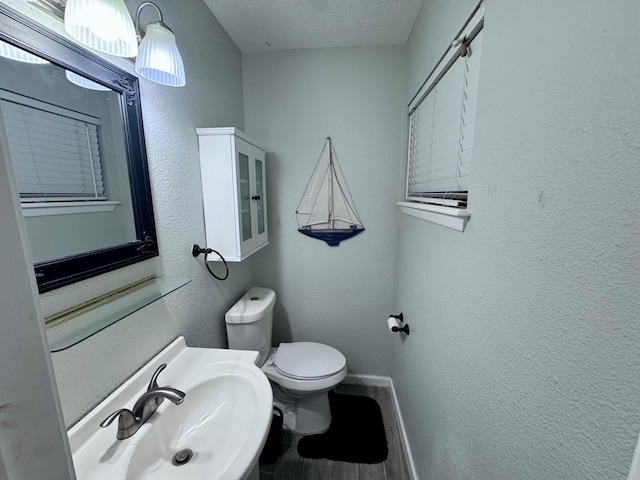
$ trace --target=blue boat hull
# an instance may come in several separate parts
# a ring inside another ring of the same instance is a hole
[[[339,246],[340,242],[348,239],[364,231],[364,228],[353,228],[355,229],[333,230],[324,230],[302,229],[297,230],[307,236],[324,241],[330,246]]]

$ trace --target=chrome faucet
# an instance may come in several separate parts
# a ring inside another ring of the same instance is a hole
[[[118,417],[118,428],[116,437],[120,440],[128,438],[135,434],[138,430],[155,412],[165,397],[177,405],[182,404],[186,393],[170,387],[159,387],[157,383],[157,376],[166,368],[167,364],[162,364],[155,372],[152,377],[146,392],[141,395],[135,403],[132,410],[124,409],[120,409],[112,413],[104,420],[100,423],[100,427],[104,428],[108,426]]]

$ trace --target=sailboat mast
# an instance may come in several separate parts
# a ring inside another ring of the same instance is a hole
[[[329,181],[328,204],[328,219],[330,231],[334,229],[333,206],[333,192],[334,170],[332,152],[331,138],[327,137],[329,145]]]

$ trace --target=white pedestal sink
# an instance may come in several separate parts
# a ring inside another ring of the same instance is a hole
[[[105,480],[224,479],[235,480],[251,478],[256,474],[258,457],[267,437],[272,415],[272,392],[268,380],[254,363],[258,352],[215,349],[187,348],[183,337],[179,337],[68,431],[74,463],[78,480]],[[158,384],[169,386],[185,392],[184,403],[177,405],[165,400],[152,417],[131,438],[116,440],[117,421],[105,429],[98,426],[111,412],[121,408],[131,408],[139,396],[144,392],[153,373],[164,362],[168,367],[159,375]],[[185,464],[175,465],[172,461],[177,453],[188,449],[194,453]]]

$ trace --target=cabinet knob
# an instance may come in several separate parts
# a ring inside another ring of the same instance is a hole
[[[256,195],[251,197],[253,201],[254,200],[259,200],[261,199],[260,195]]]

